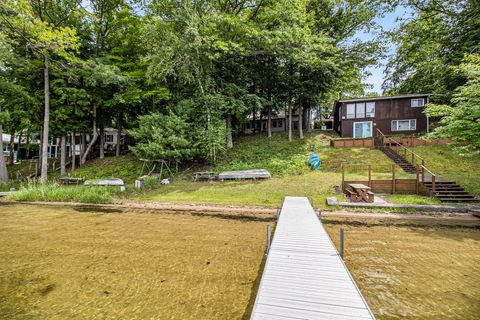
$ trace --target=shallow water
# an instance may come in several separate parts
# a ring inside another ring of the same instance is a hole
[[[345,262],[370,307],[378,319],[480,319],[480,229],[453,227],[377,226],[354,225],[345,224]],[[340,224],[330,224],[326,221],[325,227],[338,249]]]
[[[239,319],[248,313],[248,306],[255,294],[254,290],[255,282],[258,277],[265,247],[265,222],[196,216],[188,214],[168,214],[145,210],[99,210],[87,207],[67,208],[48,206],[0,205],[0,319]]]

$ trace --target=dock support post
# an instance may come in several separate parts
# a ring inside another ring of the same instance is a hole
[[[267,225],[267,242],[266,255],[268,255],[270,247],[270,225]]]
[[[396,190],[396,183],[395,179],[396,181],[395,174],[395,164],[392,164],[392,194],[395,194]]]
[[[340,257],[341,257],[343,261],[344,259],[344,228],[342,228],[344,227],[340,228]]]

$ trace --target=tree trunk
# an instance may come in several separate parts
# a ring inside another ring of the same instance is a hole
[[[97,140],[98,136],[97,128],[96,123],[96,118],[97,108],[96,103],[93,103],[93,124],[92,128],[93,136],[92,136],[88,145],[81,159],[81,165],[85,165],[88,156],[92,148],[95,144]]]
[[[253,121],[252,126],[252,133],[256,133],[256,109],[255,107],[253,108],[252,121]]]
[[[303,97],[301,97],[300,100],[298,114],[299,114],[298,119],[298,125],[299,135],[300,139],[304,139],[303,130]]]
[[[272,102],[272,92],[270,87],[269,86],[268,93],[268,101],[269,99],[267,118],[267,132],[268,138],[271,138],[272,136],[272,127],[271,120]]]
[[[229,149],[233,148],[232,128],[232,118],[230,112],[229,114],[228,112],[226,121],[227,133],[227,148]]]
[[[23,135],[23,131],[21,129],[18,136],[17,151],[17,160],[21,160],[20,157],[20,152],[22,144],[21,143]]]
[[[263,114],[261,109],[260,108],[259,123],[259,132],[262,133],[263,131]]]
[[[289,141],[292,141],[292,102],[290,97],[289,96],[288,105],[288,137]]]
[[[9,163],[10,165],[14,165],[14,146],[14,142],[15,130],[14,128],[11,132],[10,140],[9,144],[10,152],[9,159]]]
[[[76,155],[75,132],[74,134],[74,131],[71,135],[71,152],[72,156],[71,165],[71,169],[72,173],[75,169]]]
[[[272,137],[271,122],[271,107],[269,106],[267,118],[267,124],[268,138],[271,138]]]
[[[103,125],[100,129],[100,159],[103,159],[104,157],[104,151],[105,137]]]
[[[121,137],[122,123],[121,116],[120,114],[118,118],[117,131],[117,137],[116,150],[116,154],[117,158],[120,154],[121,142]]]
[[[60,154],[60,175],[63,176],[65,175],[66,169],[66,139],[65,135],[62,135],[61,138],[61,143],[60,149],[61,147]]]
[[[42,159],[41,166],[41,170],[40,183],[45,184],[48,178],[48,147],[49,125],[50,102],[49,79],[49,58],[45,53],[44,58],[44,86],[45,104],[44,117],[42,146],[42,150],[41,159]]]
[[[30,158],[30,142],[31,130],[29,126],[27,130],[26,143],[26,153],[25,158],[28,159]]]
[[[3,127],[1,121],[0,123],[0,182],[4,182],[4,183],[8,182],[8,174],[5,162],[3,150]],[[0,113],[1,111],[1,105],[0,107]]]

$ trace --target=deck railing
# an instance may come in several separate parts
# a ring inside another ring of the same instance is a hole
[[[405,160],[410,162],[413,165],[422,164],[420,165],[425,166],[425,160],[417,154],[411,150],[407,148],[401,143],[394,139],[395,138],[387,137],[378,129],[376,129],[378,133],[377,137],[381,144],[381,145],[386,146],[389,144],[388,147],[404,158]]]

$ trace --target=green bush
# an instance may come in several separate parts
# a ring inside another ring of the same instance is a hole
[[[155,188],[159,186],[160,185],[160,181],[158,177],[154,176],[148,176],[144,178],[142,186],[142,189],[146,190],[150,190]]]

